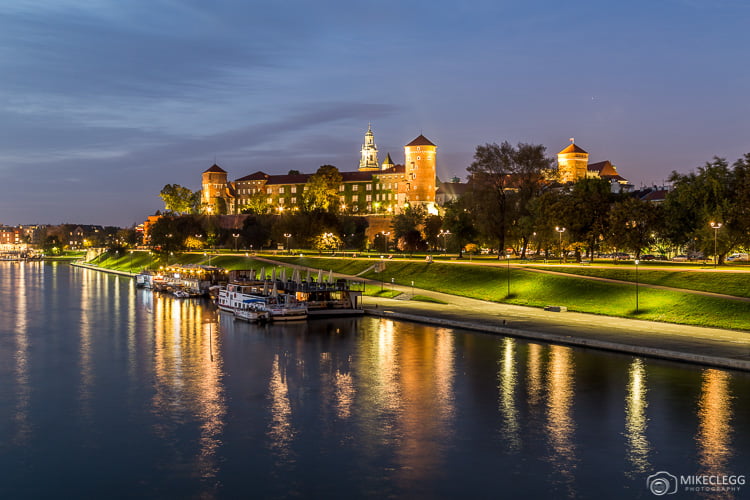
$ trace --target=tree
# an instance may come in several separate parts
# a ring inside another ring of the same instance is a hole
[[[267,201],[267,195],[263,192],[259,192],[250,196],[242,207],[241,214],[264,214],[270,212],[270,206]]]
[[[400,213],[393,217],[391,225],[393,233],[393,238],[399,248],[405,250],[412,252],[417,250],[422,246],[423,238],[419,229],[425,221],[425,209],[420,205],[409,205]]]
[[[545,146],[520,143],[515,147],[506,141],[499,145],[495,143],[477,146],[474,156],[474,160],[467,170],[471,173],[473,210],[480,230],[489,239],[496,241],[501,250],[505,249],[509,226],[522,214],[530,210],[530,203],[539,188],[534,186],[541,184],[544,174],[551,168],[552,160],[545,157]]]
[[[165,208],[168,212],[172,212],[180,214],[187,213],[194,209],[198,196],[189,189],[176,184],[166,184],[160,192],[160,196],[165,204]]]
[[[673,189],[668,194],[664,204],[665,214],[665,235],[676,246],[686,246],[691,243],[706,255],[714,254],[714,237],[716,237],[718,258],[720,264],[725,256],[737,247],[748,243],[748,230],[750,226],[747,203],[750,198],[750,155],[745,155],[730,167],[726,159],[715,157],[694,172],[687,174],[672,173],[670,180],[673,184]],[[709,223],[718,221],[723,227],[715,233]]]
[[[443,218],[437,215],[428,215],[424,221],[424,238],[429,248],[436,248],[439,243],[438,238],[439,240],[440,231],[443,226]]]
[[[303,210],[310,212],[315,211],[324,211],[332,213],[337,213],[340,204],[339,199],[339,187],[343,179],[340,172],[335,166],[329,165],[323,165],[311,176],[305,186],[305,190],[302,196],[302,204]]]
[[[634,254],[636,259],[639,259],[643,249],[648,247],[654,242],[659,218],[659,208],[654,204],[631,197],[616,203],[612,207],[609,214],[610,237],[609,241],[615,248],[628,250]]]
[[[477,233],[472,215],[465,207],[465,201],[462,197],[461,199],[448,203],[446,207],[443,226],[450,234],[451,242],[446,242],[446,247],[450,244],[457,247],[459,253],[458,258],[463,258],[463,253],[464,245],[476,237]]]
[[[555,219],[550,222],[552,227],[559,225],[566,228],[568,239],[575,249],[577,262],[581,260],[581,247],[586,247],[589,257],[593,257],[600,242],[608,232],[609,214],[610,207],[617,197],[611,190],[610,182],[604,179],[588,178],[580,180],[572,186],[571,190],[560,198],[553,211],[556,215]]]

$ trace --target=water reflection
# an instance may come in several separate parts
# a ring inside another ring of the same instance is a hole
[[[698,447],[699,462],[702,474],[720,476],[735,473],[741,473],[746,471],[729,471],[729,461],[732,457],[734,452],[732,446],[732,397],[729,386],[731,378],[730,374],[724,371],[713,369],[706,369],[703,373],[702,380],[701,395],[698,405],[699,428],[695,439]]]
[[[555,345],[550,345],[550,357],[547,375],[548,382],[547,393],[547,429],[549,442],[552,453],[550,460],[556,473],[554,481],[567,487],[569,496],[574,494],[573,484],[577,464],[575,438],[575,423],[572,413],[574,401],[574,375],[573,352],[571,348]]]
[[[292,461],[291,445],[295,436],[295,432],[291,422],[292,410],[285,368],[287,364],[280,361],[280,354],[275,354],[269,384],[269,391],[271,419],[268,430],[271,448],[276,458],[277,465]]]
[[[219,471],[219,461],[217,455],[226,418],[226,403],[222,384],[223,372],[223,362],[221,354],[221,336],[215,334],[217,327],[216,311],[212,309],[207,310],[201,302],[176,300],[169,297],[154,294],[152,299],[154,316],[154,371],[156,385],[152,403],[155,414],[160,417],[154,427],[154,432],[165,441],[172,443],[186,422],[195,421],[199,428],[198,451],[193,465],[199,477],[207,480],[215,478]]]
[[[15,279],[10,280],[16,285],[12,290],[17,293],[11,298],[15,301],[14,336],[16,345],[14,354],[16,389],[17,398],[14,416],[14,421],[16,425],[16,432],[13,440],[15,444],[23,445],[31,436],[31,424],[29,420],[29,410],[31,394],[31,388],[29,382],[29,372],[28,303],[30,299],[27,287],[27,278],[40,278],[42,275],[38,266],[28,266],[22,265],[15,268],[16,274]]]
[[[650,445],[646,435],[648,419],[646,413],[648,407],[645,365],[643,359],[637,358],[631,362],[628,373],[628,383],[625,404],[625,421],[626,455],[631,468],[629,476],[634,478],[652,470],[648,457],[650,449]]]
[[[515,395],[517,382],[517,376],[515,364],[516,360],[515,341],[513,338],[507,337],[503,339],[501,350],[502,354],[499,363],[499,370],[498,375],[500,398],[499,407],[503,420],[502,435],[507,444],[509,452],[517,452],[520,450],[521,444],[519,433],[519,426]]]

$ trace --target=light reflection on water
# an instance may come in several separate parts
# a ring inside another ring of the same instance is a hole
[[[50,497],[38,479],[40,472],[59,468],[67,479],[56,484],[62,494],[77,495],[86,484],[88,496],[100,496],[114,485],[136,497],[243,497],[249,483],[258,497],[310,496],[333,497],[354,491],[354,496],[466,497],[486,495],[488,491],[531,495],[565,497],[590,496],[606,488],[615,498],[620,488],[628,487],[626,498],[644,494],[645,477],[655,472],[656,463],[673,463],[677,473],[735,474],[750,473],[750,463],[737,450],[750,447],[750,434],[734,416],[748,413],[748,375],[543,344],[374,318],[331,320],[261,327],[235,321],[204,301],[179,300],[134,288],[133,280],[59,266],[6,266],[0,262],[0,271],[13,290],[0,288],[0,423],[0,466],[11,480],[0,487],[3,498],[23,490]],[[656,429],[669,433],[669,442],[691,443],[688,448],[665,446]],[[94,468],[105,478],[99,485],[82,472]],[[590,450],[606,449],[607,463]],[[608,383],[603,384],[591,374],[607,373]],[[593,484],[597,477],[607,477],[607,485]],[[673,418],[685,405],[692,410]],[[66,461],[47,462],[60,454]]]

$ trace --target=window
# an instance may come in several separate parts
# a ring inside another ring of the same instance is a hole
[[[365,199],[367,202],[371,202],[372,201],[372,197],[369,193],[368,195],[366,195]]]
[[[417,156],[417,160],[421,160],[421,156]]]
[[[273,198],[269,197],[268,199],[267,197],[267,204],[269,204],[269,205],[273,203]]]
[[[340,200],[341,203],[345,203],[345,198],[344,196],[340,196],[339,200]]]
[[[357,201],[358,203],[358,195],[353,195],[352,198],[352,202],[356,203]]]
[[[360,187],[356,184],[355,184],[353,185],[352,186],[352,191],[358,191],[358,187]]]
[[[292,197],[291,200],[291,204],[295,204],[297,203],[297,199],[296,197]]]
[[[268,189],[267,187],[266,194],[272,194],[273,190],[272,192],[272,188],[269,187]]]
[[[344,184],[341,184],[339,187],[339,191],[342,192],[346,189],[345,188]]]
[[[297,186],[291,186],[291,193],[297,193]]]
[[[278,204],[280,205],[284,205],[285,199],[283,198],[279,198],[278,200]]]
[[[309,188],[306,184],[303,188],[303,192],[307,192]]]
[[[369,191],[373,190],[372,189],[372,184],[367,184],[366,186],[366,190]]]
[[[279,189],[279,194],[284,194],[285,190],[285,189],[282,185]]]

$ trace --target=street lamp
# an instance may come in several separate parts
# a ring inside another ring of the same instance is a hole
[[[634,264],[635,262],[635,274],[636,296],[636,314],[638,314],[639,310],[639,287],[638,274],[638,270],[639,260],[635,258]]]
[[[506,251],[507,271],[507,297],[510,297],[510,253]]]
[[[447,236],[450,235],[450,231],[448,230],[440,230],[439,235],[440,236],[442,235],[444,239],[444,245],[443,249],[445,254],[447,254]]]
[[[235,252],[237,252],[238,248],[238,239],[240,235],[239,233],[233,233],[232,236],[234,237],[235,241]]]
[[[284,237],[286,238],[286,242],[287,252],[290,253],[289,239],[291,236],[291,234],[289,233],[284,233]]]
[[[202,247],[202,241],[199,240],[201,239],[203,235],[201,234],[195,234],[196,240],[197,238],[200,242]]]
[[[559,234],[559,255],[560,265],[562,262],[562,234],[566,231],[566,227],[562,227],[556,226],[555,229]]]
[[[711,220],[710,225],[714,230],[714,268],[718,267],[717,266],[718,257],[717,250],[717,238],[718,230],[724,225],[720,222],[716,222],[712,221]]]
[[[390,232],[382,231],[381,232],[382,236],[383,234],[384,240],[384,253],[387,253],[388,251],[389,238]]]

